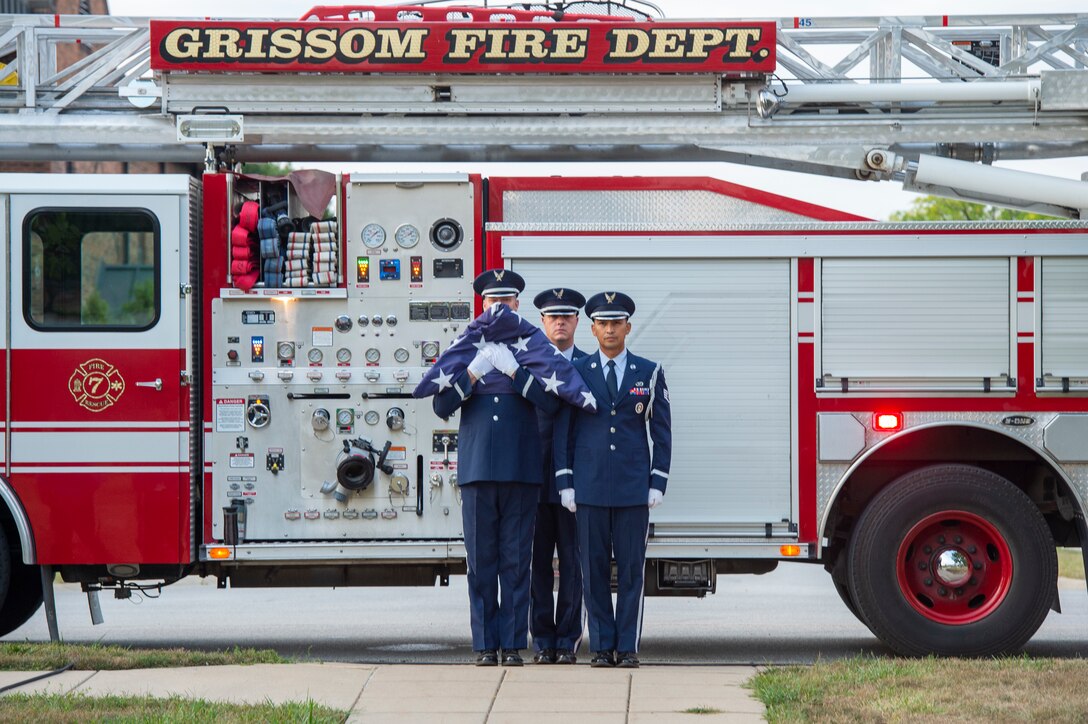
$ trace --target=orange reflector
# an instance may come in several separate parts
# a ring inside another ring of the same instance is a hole
[[[789,544],[780,546],[780,552],[782,556],[789,557],[796,557],[801,555],[801,546],[793,544]]]
[[[218,560],[229,559],[231,556],[231,552],[229,548],[225,547],[213,547],[208,550],[209,558]]]
[[[874,429],[878,431],[894,431],[902,428],[902,415],[899,413],[876,413],[874,416]]]

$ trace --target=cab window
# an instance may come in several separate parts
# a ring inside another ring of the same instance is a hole
[[[24,225],[24,317],[33,328],[51,331],[140,331],[154,326],[160,311],[159,267],[160,261],[159,229],[155,218],[149,211],[136,209],[52,209],[37,209],[27,215]]]

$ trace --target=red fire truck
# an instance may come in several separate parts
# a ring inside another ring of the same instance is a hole
[[[361,133],[386,123],[390,147],[399,122],[443,128],[445,113],[502,125],[541,122],[557,113],[575,123],[629,124],[616,109],[641,107],[639,118],[697,111],[707,102],[727,116],[726,88],[737,84],[753,98],[775,66],[775,22],[666,23],[647,19],[550,17],[524,10],[476,21],[469,10],[314,9],[303,22],[152,21],[144,27],[153,77],[133,79],[123,94],[160,112],[104,123],[131,124],[143,155],[160,148],[163,123],[175,134],[169,158],[207,156],[204,177],[0,174],[3,353],[0,359],[0,633],[13,631],[50,599],[54,571],[95,595],[209,575],[230,586],[433,585],[465,570],[457,480],[457,420],[443,421],[409,393],[479,310],[470,282],[480,270],[506,266],[528,279],[527,298],[549,286],[625,290],[639,302],[630,345],[668,370],[674,410],[674,467],[666,505],[652,512],[646,593],[700,596],[715,590],[717,574],[770,572],[783,560],[823,564],[843,602],[896,652],[980,655],[1016,650],[1058,605],[1056,547],[1088,545],[1084,516],[1088,493],[1088,258],[1082,221],[894,224],[869,220],[720,180],[690,177],[511,177],[450,173],[291,173],[288,177],[246,176],[231,161],[273,153],[286,124],[334,124],[305,114],[314,103],[339,101]],[[869,176],[892,177],[905,146],[861,153]],[[286,158],[335,153],[297,128]],[[1076,189],[1058,183],[1054,208],[1076,209]],[[777,122],[774,90],[751,128]],[[0,154],[17,155],[5,131],[0,117]],[[23,100],[35,69],[18,65]],[[60,102],[38,86],[35,104]],[[51,146],[70,151],[70,134]],[[1025,191],[1020,205],[1042,204]]]

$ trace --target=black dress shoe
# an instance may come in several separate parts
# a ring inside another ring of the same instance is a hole
[[[477,657],[475,663],[476,666],[498,666],[498,658],[496,650],[484,650],[477,653]]]
[[[633,652],[618,652],[617,657],[618,661],[616,665],[620,668],[639,668],[640,664],[638,656]]]
[[[570,650],[563,650],[556,653],[555,664],[561,664],[572,665],[577,662],[577,658],[574,652]]]
[[[523,666],[524,662],[518,651],[519,650],[507,649],[502,649],[502,666],[514,666],[518,667]]]
[[[591,667],[601,668],[604,667],[615,667],[615,660],[611,651],[601,651],[596,652],[590,663]]]
[[[544,649],[536,653],[533,660],[537,664],[553,664],[557,663],[556,649]]]

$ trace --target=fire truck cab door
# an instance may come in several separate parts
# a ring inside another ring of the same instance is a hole
[[[189,390],[187,383],[188,304],[183,286],[188,283],[190,200],[197,186],[185,176],[44,175],[8,177],[11,251],[11,483],[30,517],[40,564],[182,563],[191,560],[189,457]]]

